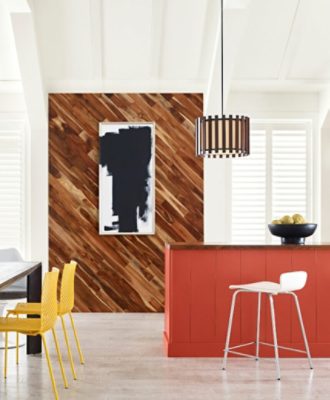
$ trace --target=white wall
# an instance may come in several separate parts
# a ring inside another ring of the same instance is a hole
[[[315,172],[315,178],[313,192],[315,194],[314,198],[315,222],[320,222],[320,197],[316,195],[320,190],[320,140],[319,117],[318,113],[319,107],[319,95],[311,93],[273,93],[251,92],[232,92],[229,96],[225,112],[227,114],[235,114],[246,115],[253,119],[269,119],[273,118],[286,119],[298,119],[307,118],[312,120],[314,136],[313,141],[314,149],[313,168]],[[209,243],[216,242],[225,242],[230,240],[230,207],[228,203],[230,200],[226,194],[231,191],[231,185],[230,168],[231,160],[215,159],[204,161],[204,241]],[[219,108],[219,104],[214,98],[214,102],[210,104]],[[207,111],[212,112],[211,108]]]
[[[9,8],[18,62],[30,129],[30,143],[29,150],[30,172],[28,180],[28,185],[30,192],[28,202],[30,221],[27,225],[28,229],[27,237],[30,238],[30,252],[26,253],[29,258],[43,263],[44,270],[48,270],[48,133],[47,110],[47,96],[44,88],[40,66],[38,50],[34,26],[33,16],[27,2],[23,0],[16,3],[17,7],[16,9],[14,2],[10,2],[13,8]]]
[[[322,223],[321,228],[322,240],[326,242],[330,241],[330,187],[329,183],[330,169],[330,89],[327,89],[320,94],[319,105],[319,121],[321,137],[321,189],[321,219]]]
[[[0,113],[5,114],[15,113],[13,114],[21,113],[26,113],[26,108],[23,93],[11,92],[1,92],[0,90]]]

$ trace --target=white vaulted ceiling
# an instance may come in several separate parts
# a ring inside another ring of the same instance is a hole
[[[201,55],[204,51],[202,44],[210,30],[206,22],[207,13],[210,7],[209,0],[43,0],[33,0],[32,4],[44,77],[52,86],[66,82],[92,81],[99,80],[107,82],[120,81],[148,81],[153,80],[206,82],[208,70],[205,66],[210,64],[212,55],[212,45],[201,61]],[[212,29],[216,29],[216,18],[211,18],[211,33],[214,38]]]
[[[330,82],[330,26],[329,22],[330,12],[330,0],[252,0],[249,9],[249,18],[245,34],[242,38],[240,46],[241,55],[240,60],[236,60],[233,85],[237,88],[253,88],[267,90],[290,90],[294,89],[303,90],[320,90]]]
[[[33,15],[42,73],[46,89],[50,91],[100,90],[109,87],[136,90],[147,87],[156,87],[171,90],[202,90],[206,88],[212,63],[218,22],[219,0],[29,0]],[[330,82],[330,0],[225,0],[225,76],[231,79],[231,88],[241,90],[319,91]],[[0,80],[19,79],[19,74],[8,17],[2,4],[8,0],[0,0]],[[241,35],[234,38],[235,15],[244,10],[245,14]]]

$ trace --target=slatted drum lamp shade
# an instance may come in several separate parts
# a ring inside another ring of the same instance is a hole
[[[221,9],[221,66],[221,115],[197,117],[195,125],[196,131],[196,155],[208,158],[227,158],[247,156],[250,152],[250,143],[249,139],[250,131],[250,127],[249,118],[245,116],[225,116],[223,110],[224,99],[223,92],[224,81],[223,44],[223,0],[220,1]]]
[[[249,130],[250,132],[249,122],[249,118],[244,116],[223,116],[220,118],[217,116],[199,117],[196,120],[196,155],[211,158],[223,158],[240,157],[249,155],[250,151]]]

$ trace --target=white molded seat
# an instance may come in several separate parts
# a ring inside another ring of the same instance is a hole
[[[274,294],[285,293],[300,290],[305,286],[307,279],[307,273],[304,271],[296,271],[292,272],[282,273],[280,276],[280,283],[278,283],[267,281],[262,281],[248,284],[236,285],[230,285],[229,288],[231,289],[242,290],[252,292],[270,293]]]
[[[251,284],[234,285],[230,285],[229,288],[231,289],[235,289],[247,291],[252,292],[259,292],[276,294],[280,292],[281,291],[280,284],[272,282],[266,281],[259,281],[261,282],[249,283]]]
[[[301,313],[298,297],[294,292],[301,289],[305,286],[307,279],[307,273],[304,271],[295,271],[280,274],[280,283],[267,281],[263,281],[245,284],[234,285],[230,285],[229,288],[235,290],[233,295],[229,318],[226,341],[225,345],[223,363],[223,370],[225,370],[227,361],[228,353],[232,353],[240,356],[251,357],[259,361],[259,348],[260,344],[274,347],[277,375],[277,379],[280,380],[280,370],[278,349],[284,349],[306,354],[309,362],[310,368],[313,369],[313,367],[305,330]],[[295,303],[303,339],[305,347],[305,351],[299,349],[278,345],[277,337],[274,302],[273,295],[278,295],[284,294],[293,296]],[[236,299],[237,295],[242,292],[257,293],[258,295],[257,316],[256,337],[256,341],[237,345],[229,348]],[[271,315],[271,319],[274,343],[272,344],[260,341],[261,298],[264,293],[269,299]],[[254,343],[256,346],[255,356],[236,351],[241,347],[253,345]]]

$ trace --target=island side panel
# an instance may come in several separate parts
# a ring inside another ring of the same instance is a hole
[[[325,250],[319,249],[316,253],[316,302],[317,306],[316,311],[316,332],[317,336],[316,339],[319,344],[318,352],[321,353],[328,349],[328,354],[330,354],[330,250]]]
[[[191,284],[190,301],[191,307],[190,311],[191,321],[191,342],[211,343],[216,341],[216,321],[217,317],[216,312],[216,258],[217,252],[212,250],[197,250],[191,252]]]
[[[191,340],[190,321],[191,299],[191,262],[192,252],[188,250],[175,250],[171,252],[170,281],[170,287],[171,285],[170,294],[171,299],[170,310],[170,344],[177,343],[189,343]]]
[[[247,249],[241,250],[241,279],[242,283],[250,283],[266,280],[266,250],[262,248],[254,250]],[[251,293],[242,293],[238,295],[241,297],[241,342],[244,343],[255,341],[256,333],[257,311],[257,302],[258,298],[257,294]],[[265,321],[264,314],[265,306],[263,306],[262,316],[260,326],[262,337],[263,337],[265,330]]]
[[[172,288],[170,283],[170,279],[171,273],[170,274],[171,262],[171,256],[172,252],[168,246],[166,246],[164,254],[165,260],[165,303],[164,310],[165,316],[164,314],[165,319],[164,324],[164,350],[165,354],[168,354],[168,344],[170,336],[170,309],[172,302],[171,292]]]
[[[241,284],[241,251],[239,250],[224,249],[216,251],[217,255],[216,262],[217,266],[216,271],[216,339],[218,343],[221,343],[221,348],[219,345],[219,352],[222,357],[226,337],[227,327],[233,291],[229,289],[229,286],[233,284]],[[240,343],[241,333],[240,325],[241,317],[241,299],[238,295],[235,308],[235,316],[232,329],[231,342],[232,345]]]
[[[292,308],[292,296],[288,295],[281,295],[277,296],[274,296],[274,303],[275,307],[278,341],[285,345],[290,345],[292,332],[291,328]],[[292,251],[288,249],[276,250],[268,249],[266,252],[266,280],[277,282],[279,281],[280,274],[283,273],[292,271]],[[272,344],[273,340],[270,311],[270,306],[267,298],[267,304],[265,305],[266,311],[266,341]],[[273,349],[267,349],[271,350],[270,355],[273,355]]]
[[[292,270],[302,270],[308,273],[307,283],[303,290],[297,292],[308,340],[311,343],[315,343],[316,339],[316,295],[316,250],[312,248],[310,249],[305,249],[293,250],[292,255]],[[292,342],[294,343],[303,344],[303,340],[301,334],[299,322],[295,308],[292,302],[292,317],[291,321],[292,331]]]

